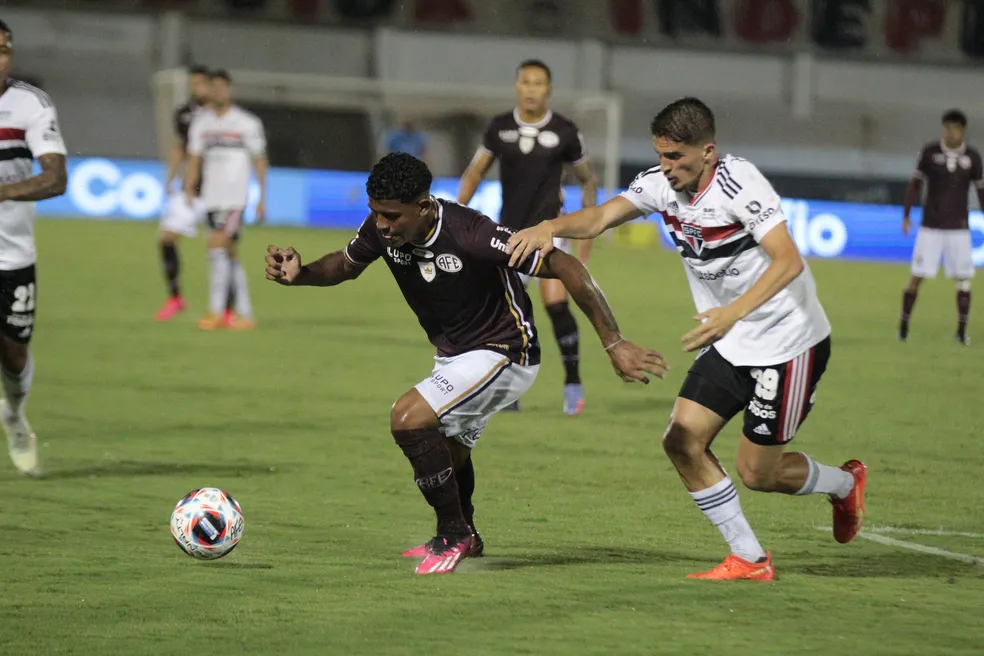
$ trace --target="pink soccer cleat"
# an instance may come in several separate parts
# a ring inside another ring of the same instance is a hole
[[[182,297],[178,296],[174,296],[169,298],[166,302],[156,314],[156,321],[163,322],[170,320],[176,315],[186,309],[186,304]]]
[[[427,557],[430,552],[429,547],[433,540],[413,548],[407,550],[402,553],[400,557],[415,559],[423,559]],[[473,534],[473,543],[467,557],[474,558],[483,556],[484,552],[484,542],[476,530]]]
[[[452,573],[463,559],[469,556],[475,540],[471,534],[460,538],[450,538],[438,535],[427,544],[428,553],[424,559],[418,566],[414,572],[419,575],[440,574]]]

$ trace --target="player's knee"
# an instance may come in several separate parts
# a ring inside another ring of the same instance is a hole
[[[922,282],[923,282],[923,278],[915,276],[911,276],[907,289],[910,292],[916,292],[919,288]]]
[[[177,244],[179,240],[179,236],[175,233],[165,231],[160,233],[159,240],[162,245],[166,245],[173,246]]]
[[[765,471],[739,459],[737,466],[738,473],[743,485],[747,488],[754,491],[767,492],[773,491],[775,487],[775,479],[774,472],[770,471]]]
[[[956,280],[956,288],[958,292],[971,292],[971,280],[967,279],[961,280]]]
[[[27,365],[28,355],[28,349],[27,345],[15,342],[5,337],[0,342],[0,365],[6,371],[13,373],[19,373],[23,371]]]
[[[416,430],[439,427],[439,421],[435,413],[416,389],[412,389],[397,400],[392,407],[390,415],[390,422],[391,432],[395,434],[402,431]]]
[[[663,436],[662,444],[665,454],[673,461],[694,461],[700,458],[706,450],[706,445],[694,431],[685,425],[672,419]]]

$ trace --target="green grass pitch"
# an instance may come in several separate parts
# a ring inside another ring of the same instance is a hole
[[[742,492],[743,507],[764,546],[772,552],[781,579],[772,585],[686,582],[684,574],[716,564],[726,553],[724,543],[691,502],[660,448],[660,436],[690,360],[678,344],[694,313],[679,259],[673,252],[600,243],[591,266],[630,338],[663,351],[673,367],[666,382],[626,387],[615,377],[588,323],[581,317],[587,410],[574,420],[561,413],[561,367],[549,325],[539,311],[545,365],[520,414],[495,417],[475,453],[477,523],[487,543],[487,558],[465,562],[454,576],[416,578],[399,552],[429,537],[434,523],[388,430],[389,405],[430,370],[432,350],[381,262],[356,281],[333,289],[284,289],[262,279],[262,254],[268,242],[295,246],[307,260],[344,245],[349,233],[272,228],[248,229],[242,245],[260,325],[256,333],[200,333],[194,326],[206,299],[202,239],[183,242],[183,278],[192,310],[168,325],[152,321],[163,295],[152,224],[41,220],[37,227],[40,255],[35,387],[28,409],[50,476],[44,480],[21,479],[4,458],[0,468],[0,654],[413,654],[452,652],[467,654],[980,654],[984,567],[863,539],[839,546],[829,533],[830,507],[824,500]],[[904,266],[811,261],[833,327],[833,356],[813,413],[793,444],[830,465],[856,456],[869,464],[869,522],[872,527],[961,531],[966,536],[887,534],[894,539],[984,558],[982,511],[981,346],[957,346],[953,284],[943,280],[927,282],[916,307],[910,344],[894,341]],[[172,544],[167,523],[173,503],[193,487],[224,487],[240,501],[247,521],[243,541],[228,558],[210,563],[193,561]],[[733,468],[739,424],[733,423],[715,446],[720,458]],[[971,337],[984,345],[978,320]]]

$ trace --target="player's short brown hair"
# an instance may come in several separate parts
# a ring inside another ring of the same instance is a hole
[[[434,177],[424,162],[407,153],[401,152],[393,152],[380,159],[373,168],[366,183],[366,191],[369,198],[376,201],[397,201],[401,203],[412,203],[429,192]]]
[[[8,41],[12,41],[12,31],[8,25],[4,21],[0,20],[0,32],[6,35]]]
[[[706,104],[694,97],[686,97],[675,101],[662,109],[654,118],[651,123],[651,131],[653,136],[688,145],[699,145],[715,139],[715,121],[714,114]]]
[[[206,66],[202,65],[193,65],[189,67],[188,72],[188,76],[201,75],[210,76],[210,71]]]
[[[231,76],[227,70],[223,69],[216,69],[211,71],[209,75],[212,80],[218,79],[222,79],[226,82],[231,84],[232,80]]]
[[[539,68],[545,72],[548,82],[552,83],[552,72],[548,65],[541,60],[537,59],[527,59],[520,63],[516,70],[516,74],[518,75],[520,71],[526,68]]]
[[[967,125],[967,119],[965,114],[960,109],[950,109],[945,112],[942,117],[942,123],[956,123],[964,127]]]

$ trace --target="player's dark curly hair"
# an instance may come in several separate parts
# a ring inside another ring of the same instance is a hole
[[[0,20],[0,32],[6,34],[8,40],[12,39],[12,31],[9,27],[4,21]]]
[[[189,76],[198,75],[210,76],[210,72],[209,68],[203,65],[193,65],[189,67],[188,72]]]
[[[967,123],[967,117],[960,109],[950,109],[943,114],[942,123],[956,123],[962,126],[966,127]]]
[[[694,97],[686,97],[675,101],[664,108],[656,115],[651,124],[651,131],[654,137],[660,137],[679,143],[690,145],[699,145],[715,139],[715,123],[714,114],[706,104]]]
[[[433,179],[432,174],[424,162],[404,152],[393,152],[385,156],[375,164],[366,183],[366,191],[369,198],[378,201],[397,201],[401,203],[411,203],[429,192]]]

